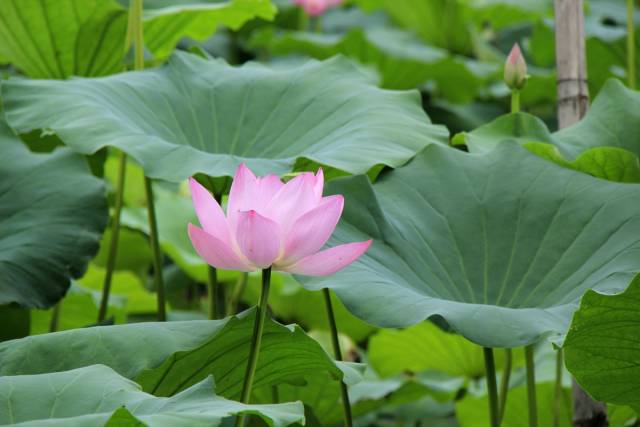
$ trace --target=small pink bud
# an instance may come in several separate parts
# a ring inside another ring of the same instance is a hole
[[[504,81],[510,89],[518,90],[523,88],[527,77],[527,67],[518,44],[516,43],[511,50],[507,58],[504,69]]]

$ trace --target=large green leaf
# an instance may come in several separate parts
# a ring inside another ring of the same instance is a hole
[[[640,357],[640,342],[638,338],[640,295],[640,278],[636,277],[626,291],[617,295],[603,295],[593,291],[587,292],[582,299],[580,309],[575,313],[564,344],[566,366],[583,388],[595,398],[610,403],[632,406],[636,411],[640,411],[640,397],[637,392],[640,384],[638,361]]]
[[[241,390],[252,333],[255,309],[239,315],[216,321],[184,321],[164,323],[145,323],[97,327],[33,336],[0,344],[0,375],[36,374],[73,369],[94,364],[107,364],[121,375],[139,382],[145,391],[164,396],[175,394],[212,374],[216,380],[218,393],[227,397],[237,397]],[[285,381],[298,382],[308,376],[329,376],[340,380],[343,375],[321,346],[296,326],[284,326],[270,320],[265,326],[258,367],[254,381],[256,387],[267,386]],[[67,356],[73,351],[73,359]]]
[[[173,57],[165,67],[141,72],[134,72],[98,79],[76,79],[68,81],[33,81],[14,79],[1,85],[8,123],[23,132],[36,128],[49,128],[55,131],[66,144],[83,153],[91,153],[107,145],[118,147],[133,156],[151,177],[177,181],[200,172],[213,176],[230,176],[242,160],[258,174],[289,172],[297,158],[303,157],[353,173],[365,172],[376,164],[401,165],[427,145],[446,141],[446,129],[431,124],[421,108],[417,92],[391,92],[376,88],[367,77],[345,59],[337,58],[323,62],[311,61],[301,66],[288,69],[273,69],[254,63],[235,68],[220,60],[211,61],[183,53]]]
[[[5,160],[0,163],[0,304],[17,303],[22,306],[42,308],[52,306],[64,295],[70,284],[70,279],[83,274],[88,262],[97,252],[101,234],[107,222],[107,206],[104,187],[102,181],[92,176],[84,159],[66,148],[58,149],[50,154],[32,154],[11,132],[4,123],[0,121],[0,157]]]
[[[431,317],[443,318],[455,331],[480,345],[494,347],[514,347],[533,343],[548,335],[564,333],[580,296],[589,288],[622,289],[639,267],[635,255],[640,247],[640,208],[635,201],[640,195],[640,188],[596,179],[558,166],[529,153],[516,144],[506,142],[484,154],[469,154],[448,147],[430,146],[406,166],[382,174],[373,185],[363,176],[331,181],[329,192],[345,194],[345,212],[330,244],[374,238],[374,243],[366,254],[350,266],[333,276],[317,278],[298,277],[309,289],[332,288],[353,313],[370,323],[385,327],[407,326]]]
[[[96,76],[116,73],[122,69],[127,27],[127,10],[113,0],[7,0],[0,3],[0,55],[30,77],[63,79],[72,76]],[[180,1],[145,0],[144,28],[145,44],[155,56],[167,57],[182,37],[189,37],[200,40],[210,36],[220,24],[236,29],[255,16],[271,20],[275,14],[275,7],[267,0],[210,0]]]
[[[468,102],[476,95],[488,78],[496,74],[499,67],[492,64],[484,64],[460,57],[451,57],[445,50],[427,45],[410,33],[386,27],[379,27],[370,29],[353,28],[344,35],[301,32],[274,33],[272,29],[267,29],[255,34],[252,40],[252,46],[266,48],[270,53],[280,54],[302,53],[315,58],[322,59],[338,54],[342,54],[366,64],[375,66],[381,77],[381,86],[394,89],[408,89],[418,87],[429,81],[435,82],[436,87],[429,90],[455,102]],[[455,85],[450,83],[456,81]]]
[[[102,365],[93,365],[73,370],[47,374],[10,376],[0,377],[0,423],[34,426],[144,426],[155,427],[168,426],[211,427],[219,426],[224,419],[241,413],[259,415],[269,426],[278,427],[304,421],[303,408],[300,402],[271,405],[248,405],[224,399],[213,394],[214,384],[210,377],[171,398],[159,398],[141,391],[138,385],[119,375],[109,367]]]

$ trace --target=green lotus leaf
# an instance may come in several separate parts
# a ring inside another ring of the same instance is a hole
[[[468,394],[456,404],[456,418],[460,427],[490,426],[489,414],[487,410],[488,404],[488,396],[473,396]],[[517,387],[511,388],[509,392],[503,420],[500,424],[506,427],[521,427],[528,413],[527,398],[527,388],[524,384]],[[558,403],[556,399],[555,386],[553,382],[536,383],[538,423],[542,426],[552,426],[554,411]],[[560,397],[559,410],[559,427],[572,427],[571,410],[571,389],[565,386]]]
[[[470,154],[447,147],[430,146],[407,165],[381,174],[374,185],[362,176],[332,181],[328,186],[331,193],[345,194],[345,213],[329,245],[373,237],[374,243],[366,254],[350,266],[332,276],[319,278],[297,277],[309,289],[332,288],[350,311],[369,323],[384,327],[401,327],[415,324],[429,317],[442,318],[456,331],[477,344],[490,347],[515,347],[533,343],[547,336],[556,337],[565,332],[578,300],[586,289],[617,290],[625,288],[630,276],[639,269],[634,255],[640,246],[640,208],[635,201],[640,195],[638,187],[600,180],[557,166],[530,153],[508,140],[485,154]]]
[[[460,336],[443,331],[431,322],[423,322],[401,331],[393,330],[382,330],[372,336],[369,342],[369,363],[381,376],[386,377],[406,372],[419,372],[427,370],[433,370],[455,376],[474,378],[484,375],[484,362],[481,348]],[[501,362],[500,358],[496,362],[499,367]],[[501,352],[495,355],[500,356]]]
[[[101,234],[107,224],[107,204],[103,182],[92,176],[84,159],[67,148],[58,149],[49,154],[33,154],[15,137],[4,123],[0,121],[0,157],[6,160],[0,163],[0,247],[0,304],[16,303],[24,307],[39,308],[50,307],[63,297],[70,285],[71,279],[79,277],[83,274],[90,259],[97,253]]]
[[[181,38],[186,37],[200,41],[204,40],[211,36],[220,24],[235,30],[239,29],[244,23],[254,18],[260,18],[271,21],[276,15],[276,7],[268,0],[144,0],[144,29],[145,45],[155,56],[164,57],[170,55],[173,49]]]
[[[173,395],[211,375],[217,379],[217,393],[232,399],[239,396],[243,381],[255,317],[255,308],[239,315],[216,321],[180,321],[165,323],[142,323],[86,328],[41,335],[0,343],[0,375],[36,374],[68,370],[95,364],[105,364],[120,374],[141,384],[144,391],[161,396]],[[334,363],[320,345],[296,326],[285,326],[269,320],[265,327],[258,366],[254,380],[254,387],[267,386],[284,382],[300,383],[307,376],[329,376],[335,380],[342,379],[344,370],[350,373],[344,380],[356,381],[353,370]],[[68,357],[71,350],[74,357]]]
[[[567,368],[586,391],[596,399],[610,403],[632,406],[636,411],[640,411],[640,397],[637,392],[640,386],[638,362],[640,355],[640,343],[637,332],[640,321],[638,314],[638,305],[640,301],[640,278],[636,277],[625,292],[617,295],[603,295],[593,291],[587,292],[582,299],[580,309],[575,312],[570,328],[563,346],[565,350],[565,361]]]
[[[627,88],[618,80],[610,79],[605,84],[591,105],[587,115],[577,124],[559,131],[554,135],[572,156],[576,156],[586,149],[603,146],[615,147],[627,150],[640,156],[640,147],[637,136],[640,131],[640,93]]]
[[[231,176],[240,162],[244,162],[259,175],[273,172],[281,174],[290,171],[296,160],[302,157],[352,173],[362,173],[379,163],[397,167],[430,143],[446,143],[447,131],[431,124],[421,108],[418,92],[392,92],[376,88],[369,79],[343,57],[321,62],[312,61],[296,68],[274,69],[255,63],[233,68],[221,60],[206,60],[184,53],[174,55],[167,66],[142,72],[132,72],[104,78],[49,81],[10,80],[2,85],[4,106],[9,124],[22,132],[37,128],[49,128],[56,132],[65,143],[81,153],[91,153],[107,145],[117,147],[134,157],[151,177],[177,182],[199,172],[212,176]]]
[[[508,140],[517,142],[536,154],[560,165],[586,173],[596,177],[618,182],[640,182],[640,148],[636,147],[630,134],[636,125],[636,118],[628,114],[620,115],[615,120],[609,114],[610,108],[606,105],[618,103],[620,94],[629,97],[635,95],[612,80],[603,90],[594,103],[594,107],[581,122],[562,131],[551,133],[540,119],[527,113],[514,113],[505,115],[470,132],[457,134],[452,140],[453,145],[466,145],[470,152],[481,153],[495,148],[501,141]],[[613,121],[621,121],[624,125],[608,125],[602,120]]]
[[[8,0],[0,3],[0,55],[30,77],[39,78],[66,78],[73,75],[91,76],[108,74],[121,71],[127,23],[127,12],[116,3],[109,0],[64,0],[53,2],[42,0]]]
[[[127,27],[127,10],[115,0],[64,0],[53,2],[42,0],[7,0],[0,3],[0,56],[17,67],[30,77],[63,79],[72,76],[96,76],[112,74],[122,70]],[[144,29],[145,45],[155,56],[163,58],[169,55],[179,40],[186,36],[200,41],[212,35],[219,24],[236,29],[252,18],[273,19],[276,8],[267,0],[215,0],[183,1],[145,0]],[[123,1],[125,7],[129,2]]]
[[[432,90],[455,102],[467,102],[472,100],[484,83],[500,69],[497,65],[480,63],[460,57],[452,57],[445,50],[427,45],[409,32],[386,27],[375,27],[368,29],[354,28],[343,34],[323,34],[304,32],[294,32],[274,33],[272,29],[266,29],[255,34],[252,39],[252,47],[266,48],[272,54],[286,54],[301,53],[319,59],[324,59],[338,54],[342,54],[365,64],[371,64],[377,69],[381,77],[381,87],[395,89],[409,89],[418,87],[429,81],[434,81],[437,87]],[[450,83],[456,81],[455,86]]]
[[[582,154],[589,150],[607,147],[627,151],[637,157],[640,156],[640,145],[635,137],[640,131],[640,93],[626,88],[619,80],[609,79],[598,94],[584,118],[574,125],[553,133],[549,132],[546,126],[540,119],[526,113],[514,113],[503,116],[466,134],[458,134],[453,139],[453,144],[466,144],[472,152],[479,152],[491,149],[503,139],[515,139],[521,143],[533,141],[549,143],[555,146],[568,161],[575,160]]]
[[[273,405],[248,405],[228,400],[213,394],[214,382],[210,377],[170,398],[156,397],[142,391],[137,384],[119,375],[111,368],[99,364],[61,372],[33,375],[5,376],[0,379],[0,423],[36,426],[146,426],[155,427],[166,426],[203,427],[220,426],[223,419],[243,413],[257,415],[271,427],[281,427],[304,421],[304,412],[301,402],[296,402]]]

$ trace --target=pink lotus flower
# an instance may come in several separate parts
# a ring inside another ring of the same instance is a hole
[[[320,15],[325,12],[328,8],[337,6],[341,4],[343,0],[293,0],[293,3],[297,5],[302,7],[308,15],[312,16],[316,16]]]
[[[226,215],[210,193],[194,179],[189,180],[194,206],[202,228],[189,224],[188,231],[192,244],[200,256],[210,265],[222,269],[246,271],[253,271],[271,266],[276,270],[311,276],[323,276],[332,274],[352,263],[370,247],[372,240],[341,245],[320,251],[334,231],[343,210],[344,200],[341,195],[322,197],[324,178],[321,168],[317,174],[302,173],[285,184],[273,173],[259,179],[242,163],[237,170],[229,195]]]

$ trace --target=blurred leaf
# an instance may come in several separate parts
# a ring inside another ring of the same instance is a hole
[[[276,13],[276,7],[268,0],[144,0],[144,31],[145,45],[155,56],[163,58],[170,55],[176,44],[181,38],[186,37],[200,41],[204,40],[212,35],[219,26],[223,25],[236,31],[246,22],[254,18],[260,18],[266,20],[272,20]],[[118,0],[123,3],[127,0]]]
[[[119,375],[109,367],[102,365],[93,365],[63,372],[34,375],[8,376],[0,378],[0,403],[7,411],[0,411],[0,424],[27,423],[42,426],[129,426],[134,427],[142,425],[149,426],[219,426],[224,418],[243,413],[258,415],[271,427],[285,426],[304,420],[302,406],[299,402],[276,405],[247,405],[227,400],[213,394],[214,383],[211,377],[205,379],[179,394],[170,398],[159,398],[141,391],[138,385]]]
[[[386,377],[409,371],[415,373],[430,370],[442,372],[450,375],[471,378],[479,377],[484,375],[484,363],[482,348],[455,334],[444,332],[431,322],[423,322],[403,330],[393,330],[389,329],[381,330],[371,337],[369,344],[369,360],[372,366],[381,376]],[[500,360],[495,363],[500,364]]]
[[[24,307],[41,308],[51,307],[63,297],[70,284],[70,279],[79,277],[84,273],[87,263],[97,253],[100,236],[107,222],[107,205],[102,182],[91,175],[84,159],[65,148],[58,149],[50,154],[33,154],[15,137],[4,123],[0,121],[0,157],[7,160],[0,163],[0,304],[16,303]]]
[[[488,396],[478,397],[468,394],[464,398],[456,403],[456,417],[461,427],[490,427]],[[501,425],[505,427],[522,427],[523,421],[527,417],[528,411],[527,389],[526,384],[509,390],[505,412]],[[554,410],[556,404],[555,387],[554,382],[536,383],[536,390],[538,422],[540,426],[552,426]],[[560,427],[572,427],[571,416],[571,388],[563,388],[560,405]]]
[[[435,82],[435,92],[454,102],[467,102],[472,100],[489,78],[495,76],[500,67],[489,64],[478,63],[462,57],[452,57],[445,50],[427,45],[409,32],[383,27],[366,29],[354,28],[343,35],[300,32],[275,33],[269,28],[254,35],[251,46],[265,48],[271,53],[276,55],[299,53],[320,59],[328,58],[341,53],[362,63],[374,65],[381,77],[380,86],[393,89],[409,89],[418,87],[429,81]]]
[[[58,302],[59,307],[59,311],[56,330],[60,331],[86,327],[95,324],[98,318],[98,305],[101,292],[96,292],[74,283],[73,283],[64,299]],[[35,309],[31,310],[31,327],[30,331],[31,335],[49,333],[52,319],[55,308],[45,310],[39,310]],[[113,316],[116,322],[122,322],[125,318],[123,309],[124,301],[116,295],[113,295],[108,309],[107,316],[109,317]]]
[[[115,270],[127,270],[140,275],[141,277],[145,276],[150,265],[152,256],[149,242],[146,236],[135,230],[129,229],[123,226],[119,232],[118,250],[115,265]],[[100,249],[93,262],[100,267],[106,268],[108,254],[111,238],[111,229],[106,229],[100,245]]]
[[[272,275],[272,286],[269,304],[275,315],[288,322],[298,322],[308,329],[325,331],[329,329],[329,324],[326,315],[326,309],[322,292],[306,290],[289,275],[279,273]],[[362,341],[374,331],[374,327],[353,316],[344,306],[340,300],[332,293],[331,297],[333,309],[339,331],[357,341]],[[258,299],[259,279],[257,273],[250,276],[250,283],[246,288],[243,300],[250,305],[256,304]]]

